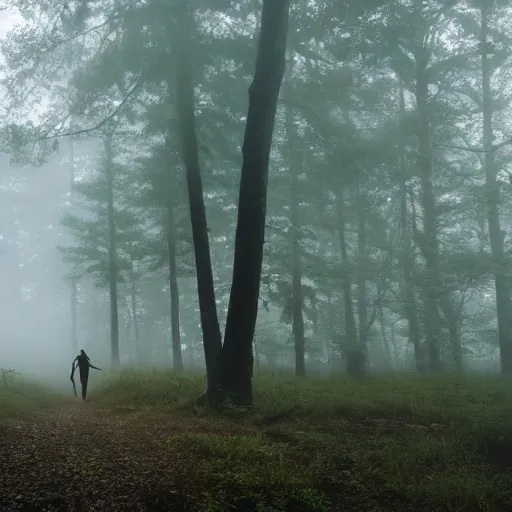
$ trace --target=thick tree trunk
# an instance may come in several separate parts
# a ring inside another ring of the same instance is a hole
[[[344,200],[344,190],[340,189],[336,194],[335,200],[336,204],[336,213],[341,256],[341,262],[343,267],[342,274],[342,284],[344,309],[345,339],[344,353],[347,363],[347,370],[350,375],[355,376],[359,376],[364,373],[365,367],[365,355],[362,349],[359,345],[352,297],[351,282],[351,278],[349,270],[349,261],[345,233]]]
[[[254,78],[249,90],[249,106],[243,148],[243,161],[239,197],[232,284],[226,324],[224,343],[219,360],[222,369],[219,375],[219,384],[230,396],[234,403],[242,405],[252,405],[253,339],[257,315],[264,242],[269,160],[278,98],[284,71],[290,0],[263,0],[260,35]]]
[[[118,274],[116,247],[116,231],[114,215],[113,169],[113,157],[110,136],[105,136],[105,151],[106,157],[105,168],[107,183],[107,215],[109,246],[108,250],[109,266],[109,285],[110,307],[110,325],[111,357],[112,365],[117,367],[120,363],[119,342],[118,294],[117,292]]]
[[[203,189],[200,167],[194,108],[194,87],[191,74],[191,64],[188,50],[190,38],[194,29],[193,18],[187,6],[183,6],[178,10],[179,14],[175,27],[177,31],[176,44],[177,63],[176,92],[176,101],[180,134],[182,158],[185,167],[194,247],[200,315],[207,373],[207,382],[206,399],[211,402],[215,398],[217,358],[222,346],[222,341],[217,312],[206,214],[204,202]]]
[[[399,161],[401,178],[400,185],[400,190],[401,204],[400,209],[401,241],[403,256],[404,284],[404,309],[408,324],[408,341],[413,345],[414,349],[416,365],[416,370],[420,373],[425,371],[425,364],[423,347],[421,345],[421,336],[416,299],[412,279],[414,268],[414,255],[408,219],[407,192],[407,177],[405,130],[403,123],[405,116],[405,103],[403,82],[400,79],[400,148]]]
[[[428,74],[427,70],[429,59],[427,48],[421,48],[416,55],[417,78],[415,95],[416,99],[418,122],[418,163],[421,187],[421,202],[423,213],[423,242],[420,247],[423,253],[426,263],[426,277],[424,285],[425,293],[425,322],[426,342],[428,357],[428,366],[431,371],[438,371],[440,367],[439,334],[439,324],[438,301],[440,290],[438,255],[438,233],[436,203],[432,180],[432,153],[430,135],[430,127],[428,111]]]
[[[481,24],[480,43],[482,55],[481,57],[483,106],[483,144],[486,151],[484,157],[485,176],[486,180],[487,209],[488,225],[491,249],[495,268],[495,288],[501,364],[502,372],[507,374],[512,373],[512,305],[510,287],[510,281],[506,268],[506,259],[504,247],[504,233],[501,228],[499,212],[500,199],[500,187],[497,177],[497,171],[492,150],[493,138],[493,128],[492,121],[493,115],[492,96],[490,82],[492,71],[488,56],[489,47],[488,36],[488,20],[493,4],[484,2],[481,11]]]
[[[298,215],[299,204],[298,193],[298,163],[294,157],[294,150],[297,146],[293,123],[293,114],[290,108],[286,106],[285,117],[285,126],[287,135],[290,184],[290,213],[291,245],[292,267],[292,331],[294,340],[295,352],[295,372],[297,376],[306,376],[305,357],[305,339],[303,311],[302,271],[301,264],[299,235],[300,229]]]

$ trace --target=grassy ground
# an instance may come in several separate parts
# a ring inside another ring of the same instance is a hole
[[[34,446],[45,443],[57,432],[66,439],[66,449],[59,452],[65,468],[81,467],[79,481],[63,501],[38,500],[47,507],[32,510],[101,510],[101,504],[110,510],[297,511],[511,511],[512,494],[512,382],[496,378],[460,377],[379,377],[363,381],[298,379],[284,376],[259,376],[254,381],[256,408],[252,412],[230,409],[221,413],[197,409],[193,404],[205,382],[201,376],[127,372],[104,380],[93,390],[91,404],[45,395],[43,405],[54,404],[24,425],[36,425]],[[42,396],[26,386],[8,410],[17,412],[24,403],[32,412]],[[8,495],[21,502],[20,475],[8,481]],[[2,464],[2,444],[0,440],[0,472],[16,474],[16,462],[12,458]],[[10,429],[4,436],[11,444],[19,438],[19,430]],[[0,388],[0,407],[12,401],[13,391],[6,395]],[[92,454],[85,444],[101,447]],[[115,486],[111,483],[120,472],[123,477]],[[44,481],[44,488],[51,487],[52,479]],[[19,451],[25,446],[20,438]]]
[[[45,408],[52,407],[55,403],[57,396],[43,386],[26,380],[20,375],[16,374],[13,370],[9,370],[0,368],[0,428],[10,421],[26,418],[35,412]]]

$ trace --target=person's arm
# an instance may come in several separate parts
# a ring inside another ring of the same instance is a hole
[[[76,358],[72,363],[72,371],[70,377],[70,379],[72,383],[75,396],[77,396],[76,388],[74,378],[74,373],[77,365],[75,365],[75,363],[77,360]]]
[[[102,371],[102,369],[97,367],[96,367],[89,362],[89,367],[94,369]]]
[[[72,371],[70,377],[71,381],[72,379],[73,381],[74,375],[75,370],[78,365],[77,360],[79,358],[75,358],[72,363]],[[76,366],[75,364],[76,362]]]

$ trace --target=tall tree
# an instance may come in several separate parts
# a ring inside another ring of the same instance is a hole
[[[290,249],[292,265],[291,307],[292,311],[292,328],[295,350],[295,371],[297,376],[303,376],[306,374],[305,360],[305,337],[303,312],[304,302],[303,298],[302,275],[300,248],[299,199],[298,195],[299,183],[299,162],[295,155],[295,150],[298,146],[295,134],[296,127],[294,121],[293,113],[291,107],[286,107],[285,116],[289,173],[290,185],[289,184],[290,194],[289,218],[290,224]]]
[[[190,11],[186,1],[182,1],[178,9],[176,24],[175,50],[177,54],[176,65],[176,101],[180,133],[182,157],[186,172],[190,213],[194,246],[200,312],[207,373],[207,390],[206,395],[209,401],[213,401],[217,385],[216,378],[217,357],[222,347],[222,340],[216,305],[208,230],[199,157],[199,151],[196,130],[194,88],[189,50],[195,28],[193,15]]]
[[[406,151],[406,133],[407,125],[406,121],[405,94],[403,82],[399,77],[399,141],[398,145],[399,155],[400,211],[400,221],[402,260],[403,276],[403,295],[404,311],[408,325],[408,341],[413,345],[417,372],[421,372],[425,370],[424,350],[421,344],[421,332],[419,322],[417,300],[413,282],[414,270],[414,251],[411,238],[411,226],[409,220],[408,195],[408,183],[409,173],[407,168]]]
[[[497,166],[495,161],[493,143],[494,139],[493,120],[493,99],[491,87],[491,78],[496,69],[489,57],[493,52],[492,44],[489,37],[489,19],[493,9],[493,0],[480,0],[481,30],[480,28],[479,46],[481,54],[481,69],[482,91],[483,137],[485,184],[487,200],[487,215],[490,243],[495,266],[495,284],[496,302],[501,363],[503,373],[512,374],[512,318],[511,283],[507,268],[504,244],[505,233],[501,228],[499,208],[501,203],[500,196],[500,184],[497,178]]]
[[[116,227],[114,215],[114,199],[113,170],[112,133],[105,133],[104,136],[104,169],[106,176],[107,200],[108,248],[109,274],[110,317],[110,323],[111,359],[114,366],[118,366],[120,362],[119,345],[119,320],[118,297],[117,287],[118,279],[118,262],[116,244]]]
[[[249,105],[243,147],[243,160],[240,185],[232,283],[224,340],[219,360],[218,384],[239,405],[252,405],[253,342],[258,306],[264,244],[269,160],[278,99],[284,72],[289,18],[290,0],[263,0],[260,34],[253,81],[249,89]]]

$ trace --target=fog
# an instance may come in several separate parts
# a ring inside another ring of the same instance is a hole
[[[59,220],[65,208],[69,180],[64,167],[57,157],[41,168],[12,169],[9,164],[9,157],[3,154],[0,162],[1,174],[0,191],[2,197],[0,205],[2,222],[0,230],[1,284],[1,335],[0,339],[1,367],[14,368],[34,377],[49,376],[63,370],[63,364],[68,362],[71,354],[69,315],[69,291],[63,279],[65,268],[58,254],[57,247],[62,241],[63,235]]]
[[[429,510],[510,510],[512,481],[512,152],[512,4],[506,0],[3,0],[0,13],[0,509],[45,511],[282,510]]]
[[[498,4],[491,13],[459,1],[446,10],[439,3],[399,3],[394,10],[382,5],[354,7],[338,28],[313,29],[314,21],[323,16],[314,2],[301,2],[292,16],[284,77],[277,106],[270,157],[263,262],[253,349],[256,368],[322,375],[344,372],[404,372],[471,369],[490,372],[508,371],[510,272],[510,58],[505,42],[512,37],[509,7]],[[222,332],[227,321],[233,272],[242,152],[252,69],[257,15],[253,7],[198,10],[189,21],[198,34],[187,49],[173,54],[171,72],[161,63],[175,43],[159,15],[147,6],[153,30],[120,26],[111,5],[85,12],[77,3],[67,14],[52,3],[49,14],[13,1],[1,15],[3,116],[0,198],[2,224],[0,231],[0,365],[34,377],[64,381],[75,353],[83,347],[98,365],[204,369],[205,311],[216,310]],[[215,297],[198,291],[198,276],[212,271]],[[207,235],[192,222],[206,210]],[[185,133],[189,115],[198,127]],[[185,62],[197,62],[188,78]],[[492,46],[482,56],[482,37]],[[192,159],[183,148],[196,146]],[[113,42],[107,52],[101,41]]]

